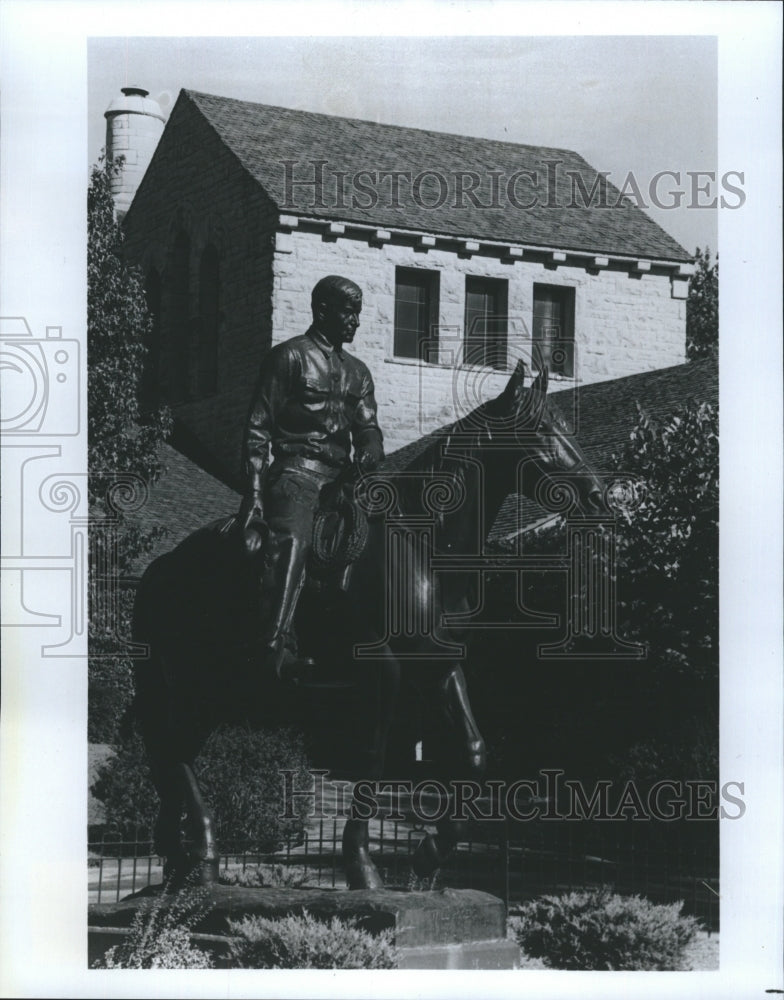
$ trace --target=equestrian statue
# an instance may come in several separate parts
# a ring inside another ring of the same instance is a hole
[[[511,492],[534,498],[560,479],[568,483],[576,515],[606,516],[604,492],[557,409],[548,404],[545,365],[529,387],[520,361],[502,392],[432,437],[404,468],[391,472],[386,467],[372,379],[366,366],[344,349],[357,333],[362,302],[362,291],[350,280],[332,275],[319,281],[312,293],[313,324],[306,333],[273,347],[262,363],[246,426],[244,450],[245,491],[239,513],[201,528],[148,567],[140,583],[134,608],[134,639],[147,645],[150,653],[136,668],[136,711],[160,802],[154,846],[175,879],[196,870],[205,883],[217,877],[219,855],[212,816],[193,771],[194,760],[213,729],[229,720],[267,727],[280,721],[281,705],[296,702],[297,691],[343,684],[355,691],[363,710],[334,724],[351,727],[357,778],[383,779],[390,730],[403,677],[413,677],[441,737],[438,753],[444,772],[454,779],[480,779],[485,769],[485,746],[469,703],[459,619],[472,614],[478,563],[486,533]],[[348,818],[342,845],[347,884],[352,889],[379,889],[383,883],[369,853],[368,820]],[[423,839],[412,858],[415,872],[423,878],[441,866],[465,830],[448,812]],[[440,557],[464,558],[462,571],[444,573],[433,567]],[[183,838],[183,815],[190,835]]]

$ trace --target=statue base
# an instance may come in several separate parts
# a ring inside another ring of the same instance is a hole
[[[399,969],[511,969],[519,965],[520,951],[515,942],[506,939],[506,913],[503,901],[489,894],[475,890],[444,890],[428,892],[413,892],[389,889],[352,891],[323,889],[282,889],[213,885],[207,889],[213,907],[192,933],[193,942],[211,953],[216,967],[229,966],[228,920],[254,915],[272,918],[308,912],[319,918],[354,918],[359,926],[374,934],[389,928],[399,952]],[[161,890],[149,889],[116,903],[89,905],[88,956],[90,965],[126,936],[134,915]]]

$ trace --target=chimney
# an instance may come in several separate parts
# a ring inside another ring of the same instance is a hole
[[[112,190],[117,216],[120,221],[127,212],[149,164],[165,125],[165,119],[158,103],[149,97],[149,91],[139,87],[123,87],[121,94],[113,100],[104,115],[107,121],[106,138],[107,160],[122,155],[125,159],[122,169],[112,180]]]

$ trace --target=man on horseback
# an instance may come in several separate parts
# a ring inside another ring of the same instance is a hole
[[[246,550],[250,556],[260,554],[268,528],[265,564],[260,581],[262,605],[266,607],[260,637],[267,666],[281,679],[293,679],[309,671],[314,661],[298,656],[292,630],[298,598],[305,581],[307,558],[311,548],[313,523],[323,489],[337,479],[372,471],[384,457],[382,433],[378,425],[373,381],[366,364],[344,351],[344,344],[354,341],[363,300],[361,289],[347,278],[332,275],[319,280],[312,292],[313,323],[305,334],[276,345],[263,360],[246,425],[243,460],[246,488],[239,515]]]

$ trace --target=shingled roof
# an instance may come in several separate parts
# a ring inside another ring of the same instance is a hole
[[[152,560],[170,551],[193,532],[222,517],[227,517],[238,511],[241,497],[236,491],[202,468],[194,460],[165,442],[160,448],[159,457],[165,470],[162,476],[150,489],[147,503],[136,516],[136,523],[145,530],[162,527],[166,529],[166,535],[159,540],[153,551],[137,561],[133,568],[133,574],[139,577]]]
[[[572,182],[566,171],[577,171],[589,193],[599,174],[581,156],[570,150],[511,143],[294,110],[183,90],[177,102],[189,102],[196,108],[247,171],[259,183],[281,213],[410,230],[449,237],[483,239],[529,246],[681,262],[691,260],[687,251],[638,207],[627,202],[624,207],[570,207]],[[326,160],[325,178],[333,171],[345,172],[349,180],[360,171],[407,171],[410,181],[400,183],[399,207],[395,207],[387,181],[375,185],[379,203],[366,209],[352,204],[351,190],[339,208],[325,186],[324,205],[314,204],[313,188],[299,187],[286,191],[284,161],[294,161],[293,178],[299,181],[314,177],[312,161]],[[439,201],[439,182],[432,176],[424,178],[417,204],[410,180],[426,170],[454,179],[458,173],[478,172],[483,182],[477,189],[480,206],[465,197],[457,205],[453,187],[441,207],[427,208]],[[532,208],[517,208],[501,197],[499,208],[482,207],[491,203],[490,172],[499,170],[502,187],[518,171],[536,171],[537,188],[521,183],[517,194],[521,205],[538,193]],[[558,207],[546,207],[548,170],[555,170]],[[611,206],[619,201],[619,191],[608,183],[608,201]]]

